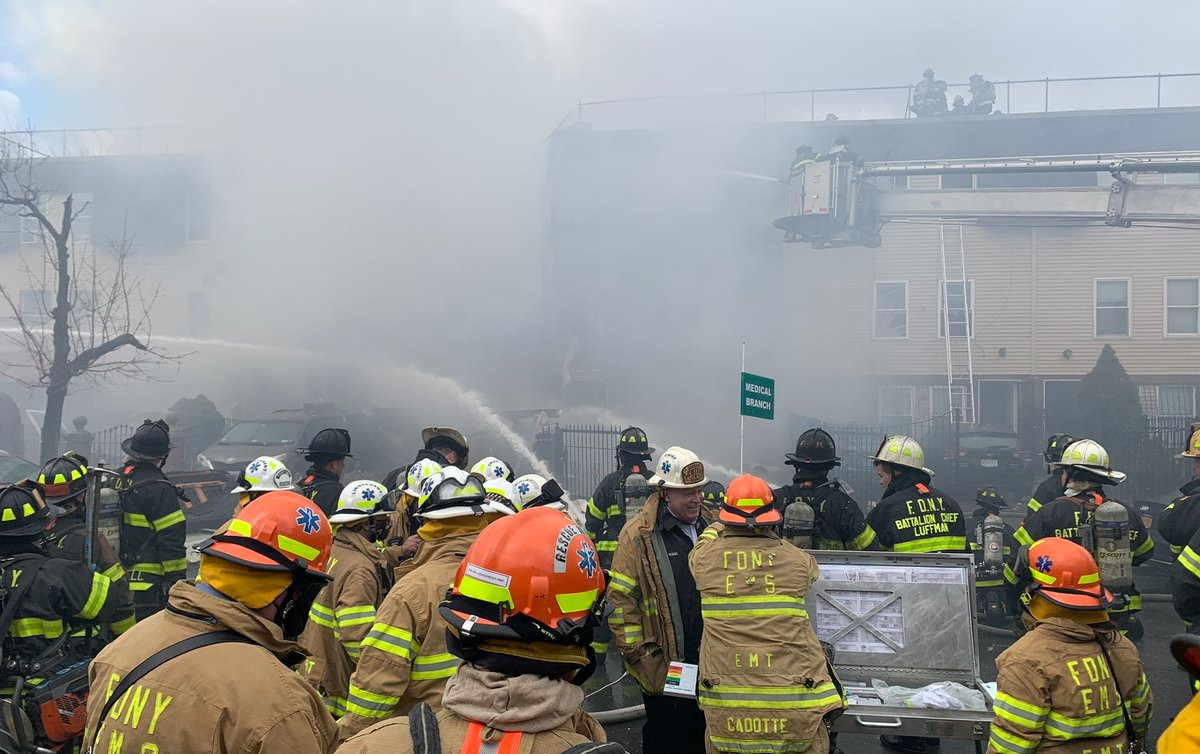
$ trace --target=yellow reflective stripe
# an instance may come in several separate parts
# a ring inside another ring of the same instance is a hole
[[[872,544],[876,538],[876,534],[872,527],[868,525],[863,532],[852,540],[849,545],[849,549],[854,550],[864,550]]]
[[[699,539],[709,540],[709,541],[717,539],[718,534],[717,530],[711,527],[704,529],[704,531],[699,535]]]
[[[125,577],[126,571],[120,563],[117,563],[100,573],[113,582],[119,581]]]
[[[1150,693],[1150,687],[1147,678],[1143,672],[1138,684],[1134,689],[1130,703],[1132,705],[1139,705],[1145,702]]]
[[[349,688],[349,693],[346,703],[346,712],[364,717],[381,719],[389,717],[400,701],[399,697],[373,693],[357,686],[352,682]]]
[[[808,619],[804,597],[775,596],[703,597],[701,602],[702,617],[719,619],[774,616],[790,616]]]
[[[158,586],[157,582],[145,581],[140,581],[134,580],[129,583],[129,588],[131,592],[147,591]]]
[[[344,698],[333,696],[323,697],[323,701],[327,709],[333,717],[337,718],[345,715],[347,711],[347,702]]]
[[[602,539],[595,542],[596,550],[602,552],[615,552],[618,544],[615,539]]]
[[[136,624],[136,618],[132,615],[120,621],[113,622],[109,624],[110,629],[118,636],[123,633]]]
[[[75,616],[84,620],[93,620],[104,606],[107,599],[109,588],[112,582],[107,578],[97,573],[93,573],[90,594],[84,606]]]
[[[896,552],[920,552],[967,551],[967,539],[963,536],[941,536],[896,543],[892,549]]]
[[[150,524],[155,531],[161,531],[172,526],[186,523],[185,515],[182,510],[176,510],[155,520]]]
[[[374,605],[366,605],[356,606],[341,608],[336,611],[336,619],[338,624],[342,626],[349,626],[367,624],[373,624],[376,619],[376,610]]]
[[[489,604],[514,606],[514,601],[508,588],[496,585],[471,576],[468,570],[461,578],[457,590],[462,596],[480,600]]]
[[[989,748],[1007,754],[1029,754],[1037,749],[1038,744],[1027,740],[1002,729],[993,723],[990,730]]]
[[[126,525],[142,528],[151,528],[150,522],[146,516],[141,514],[131,513],[127,512],[123,514],[123,520]]]
[[[561,593],[555,596],[557,603],[561,611],[568,614],[590,611],[599,598],[599,589],[590,590],[572,593]]]
[[[1144,543],[1132,551],[1132,556],[1136,557],[1141,555],[1154,549],[1155,544],[1151,536],[1147,533]]]
[[[1059,740],[1068,740],[1082,738],[1115,736],[1124,731],[1124,713],[1119,710],[1102,715],[1083,717],[1069,717],[1056,712],[1050,712],[1045,724],[1045,733],[1048,738]]]
[[[1198,578],[1200,578],[1200,556],[1188,545],[1181,553],[1177,560],[1177,562]]]
[[[1036,569],[1030,569],[1030,573],[1032,578],[1044,584],[1053,586],[1056,582],[1057,578],[1047,573],[1044,573]]]
[[[249,522],[235,518],[229,522],[228,531],[244,536],[248,537],[252,536],[252,528]]]
[[[636,580],[632,577],[626,575],[614,569],[609,571],[609,586],[618,591],[628,594],[632,594],[638,587]]]
[[[992,580],[977,580],[976,583],[977,588],[988,588],[999,587],[1004,585],[1003,579],[998,579]]]
[[[647,597],[639,603],[639,607],[643,613],[648,616],[655,615],[658,613],[656,597]]]
[[[643,637],[643,630],[641,625],[635,624],[626,624],[623,628],[624,640],[625,644],[632,645],[640,643]]]
[[[138,574],[147,573],[157,575],[163,575],[165,572],[162,564],[149,562],[134,563],[130,569],[133,574]]]
[[[1081,574],[1078,579],[1078,583],[1081,585],[1086,585],[1098,583],[1100,582],[1100,577],[1098,571],[1097,573]]]
[[[426,656],[418,656],[414,659],[410,676],[411,680],[431,680],[452,677],[456,672],[462,660],[451,653],[440,653]]]
[[[363,648],[374,647],[380,650],[400,657],[407,660],[412,658],[419,647],[414,648],[413,635],[408,631],[376,622],[362,643]]]
[[[175,559],[164,561],[162,564],[164,574],[174,572],[183,571],[187,571],[188,563],[186,557],[185,558]]]
[[[1014,537],[1019,544],[1028,546],[1032,544],[1034,540],[1033,539],[1023,526],[1017,529],[1014,533]]]
[[[1003,567],[1003,577],[1006,582],[1012,585],[1017,585],[1017,579],[1016,574],[1008,563],[1005,563]]]
[[[347,654],[356,664],[361,654],[361,642],[357,641],[343,641],[341,643]]]
[[[48,620],[39,618],[19,618],[12,621],[9,631],[9,636],[17,638],[36,638],[40,637],[52,639],[57,638],[63,634],[63,621],[59,619]]]
[[[1039,501],[1032,497],[1027,504],[1028,510],[1031,512],[1036,512],[1044,506]]]
[[[314,602],[310,609],[309,620],[319,625],[337,632],[337,625],[334,613],[324,606]]]
[[[607,514],[598,507],[593,499],[589,499],[587,507],[589,513],[597,519],[603,520],[607,518]]]
[[[276,540],[279,549],[287,553],[294,555],[311,563],[317,560],[321,552],[317,549],[299,541],[283,535],[277,535]]]
[[[703,706],[725,707],[755,709],[804,709],[842,703],[842,698],[836,686],[831,681],[817,684],[810,688],[804,686],[770,687],[715,685],[710,688],[698,688],[699,703]]]
[[[786,740],[778,739],[742,739],[717,736],[710,736],[711,741],[718,751],[739,754],[803,754],[811,749],[811,741]]]
[[[1019,699],[999,690],[994,697],[993,711],[999,717],[1021,727],[1036,731],[1041,730],[1046,719],[1050,712],[1050,707],[1042,707]]]

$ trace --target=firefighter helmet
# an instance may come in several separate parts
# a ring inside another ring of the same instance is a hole
[[[335,524],[357,523],[371,516],[385,515],[389,512],[383,503],[388,490],[381,484],[372,480],[359,480],[351,482],[345,486],[340,494],[335,511],[329,518],[330,523]]]
[[[1061,460],[1063,452],[1071,443],[1075,442],[1075,438],[1069,434],[1061,433],[1056,433],[1048,437],[1046,449],[1042,454],[1046,462],[1051,464]]]
[[[493,456],[489,456],[481,460],[471,468],[471,473],[476,475],[486,482],[492,479],[503,479],[511,482],[515,475],[509,466],[503,461]]]
[[[1034,542],[1027,547],[1022,547],[1018,560],[1018,577],[1028,578],[1029,590],[1054,604],[1075,610],[1103,610],[1113,603],[1113,594],[1102,585],[1098,567],[1094,558],[1084,547],[1072,541],[1056,537],[1048,537]]]
[[[263,456],[256,459],[246,466],[237,479],[237,486],[229,491],[233,494],[252,492],[262,493],[278,490],[288,490],[293,489],[293,482],[291,473],[283,463],[275,457]]]
[[[333,580],[326,572],[332,546],[332,529],[324,513],[310,500],[295,492],[279,490],[264,494],[251,505],[244,507],[230,523],[226,532],[215,536],[197,547],[202,554],[217,557],[256,570],[290,572],[325,581]]]
[[[1200,679],[1200,636],[1193,634],[1179,634],[1172,637],[1169,644],[1172,655],[1182,668],[1194,679]]]
[[[1194,424],[1186,442],[1184,450],[1175,456],[1179,459],[1193,459],[1200,458],[1200,426]]]
[[[339,458],[353,458],[351,451],[351,435],[346,429],[338,428],[324,428],[317,432],[310,441],[307,447],[300,448],[298,452],[304,454],[305,459],[311,461],[316,456],[331,456]]]
[[[745,474],[731,481],[726,493],[724,501],[717,516],[718,520],[727,525],[736,526],[773,526],[781,521],[782,517],[774,503],[773,494],[768,483],[762,479],[749,474]]]
[[[85,492],[87,487],[88,459],[80,454],[71,451],[47,462],[40,470],[37,481],[42,487],[45,501],[52,504],[67,502]]]
[[[651,487],[678,489],[691,489],[704,486],[708,482],[703,464],[694,452],[678,446],[672,446],[664,451],[655,467],[656,472],[648,482]]]
[[[993,486],[985,486],[978,489],[976,495],[975,500],[978,505],[989,508],[998,509],[1007,507],[1007,502],[1003,495]]]
[[[170,428],[164,420],[154,420],[146,419],[135,431],[132,436],[121,442],[122,451],[132,458],[139,460],[155,460],[166,458],[172,447],[170,443]]]
[[[1124,481],[1127,476],[1124,472],[1112,470],[1108,453],[1099,443],[1088,439],[1081,439],[1072,443],[1063,451],[1062,458],[1052,465],[1062,468],[1078,468],[1091,473],[1101,478],[1105,484],[1117,485]]]
[[[536,474],[527,474],[516,479],[513,483],[518,496],[521,509],[547,506],[565,510],[563,499],[565,493],[556,480],[548,479]]]
[[[32,537],[42,532],[57,515],[59,509],[48,504],[43,497],[40,485],[30,480],[23,481],[0,488],[0,537]]]
[[[459,468],[451,466],[425,479],[421,484],[416,517],[428,520],[436,520],[493,513],[510,515],[516,512],[515,505],[495,499],[489,499],[482,481]]]
[[[511,507],[514,512],[520,510],[520,499],[512,482],[502,478],[484,479],[485,500],[494,504]]]
[[[425,450],[432,450],[439,447],[448,447],[456,451],[459,457],[454,465],[465,469],[469,456],[469,445],[463,433],[453,428],[447,427],[427,427],[422,430],[422,442]]]
[[[421,459],[410,466],[407,472],[405,493],[413,497],[420,497],[422,482],[432,476],[442,472],[443,466],[435,461],[428,459]]]
[[[562,512],[537,507],[489,525],[478,536],[458,568],[450,593],[438,610],[461,641],[495,639],[586,646],[603,614],[605,579],[595,547],[584,530]]]
[[[705,502],[715,510],[725,502],[726,494],[726,490],[725,486],[718,482],[710,480],[702,489],[702,494]]]
[[[831,435],[821,428],[813,428],[806,431],[800,435],[797,441],[795,453],[786,454],[786,464],[796,466],[804,464],[825,464],[840,465],[840,459],[836,454],[836,445]]]
[[[901,434],[884,439],[877,450],[876,454],[866,457],[876,462],[881,462],[917,470],[923,472],[931,477],[935,475],[932,470],[924,466],[925,455],[922,447],[915,439]]]
[[[622,430],[620,439],[617,446],[617,454],[649,459],[655,452],[654,448],[649,446],[646,431],[633,425]]]

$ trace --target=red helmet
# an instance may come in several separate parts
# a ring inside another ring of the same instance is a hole
[[[1102,586],[1097,565],[1091,553],[1077,543],[1057,537],[1049,537],[1033,542],[1019,562],[1022,571],[1028,570],[1031,591],[1056,605],[1077,610],[1104,610],[1113,603],[1113,594]]]
[[[725,498],[718,514],[718,520],[728,525],[739,526],[772,526],[781,521],[782,517],[774,505],[773,494],[768,483],[764,480],[749,474],[745,474],[731,481],[725,493]]]
[[[488,524],[470,547],[457,572],[450,594],[440,607],[440,614],[463,640],[503,639],[583,646],[591,641],[591,632],[601,619],[604,604],[605,580],[594,545],[586,533],[563,512],[547,507],[535,507]]]
[[[295,492],[282,490],[264,494],[242,509],[230,523],[227,532],[212,538],[199,547],[200,553],[221,558],[256,570],[287,571],[327,581],[333,579],[326,572],[332,546],[332,528],[323,512],[310,500]]]

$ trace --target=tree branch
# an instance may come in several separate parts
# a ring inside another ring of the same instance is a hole
[[[131,346],[139,350],[148,352],[152,350],[132,334],[125,333],[108,340],[98,345],[81,352],[66,365],[72,376],[78,376],[88,371],[94,363],[104,356],[124,346]]]

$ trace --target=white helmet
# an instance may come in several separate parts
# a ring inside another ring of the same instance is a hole
[[[293,482],[291,473],[282,462],[272,456],[263,456],[257,458],[245,467],[237,479],[237,486],[230,491],[233,495],[248,492],[258,492],[262,493],[279,490],[293,490]]]
[[[443,468],[441,464],[429,459],[421,459],[409,467],[406,480],[407,484],[403,491],[410,496],[420,498],[422,482],[433,475],[441,472]]]
[[[678,489],[690,489],[704,486],[708,482],[703,463],[694,452],[678,446],[672,446],[665,450],[654,467],[655,473],[648,482],[651,487]]]
[[[485,481],[496,479],[510,480],[513,475],[511,468],[504,462],[498,458],[489,456],[481,460],[471,468],[471,473],[475,474]]]
[[[329,516],[329,521],[334,524],[342,524],[358,522],[372,516],[388,515],[388,511],[383,506],[384,498],[388,491],[383,485],[372,480],[359,480],[351,482],[344,487],[339,497],[335,512]]]
[[[502,501],[496,493],[490,496],[479,478],[457,467],[444,467],[442,471],[426,478],[421,483],[416,516],[423,519],[434,520],[481,515],[487,513],[498,513],[509,515],[516,513],[515,503]]]
[[[487,501],[512,507],[515,511],[520,510],[520,502],[513,483],[501,478],[484,480],[485,496]]]
[[[1063,452],[1061,460],[1051,465],[1059,467],[1072,467],[1084,469],[1103,478],[1112,484],[1119,484],[1127,478],[1126,473],[1112,470],[1110,458],[1106,450],[1098,443],[1089,439],[1081,439],[1069,444]]]
[[[517,493],[521,509],[536,507],[549,507],[564,511],[567,509],[563,497],[563,491],[555,480],[548,480],[538,474],[528,474],[516,479],[513,483]]]
[[[874,455],[866,456],[871,460],[914,469],[933,477],[935,473],[930,469],[924,466],[925,455],[922,447],[915,439],[901,434],[884,439]]]

